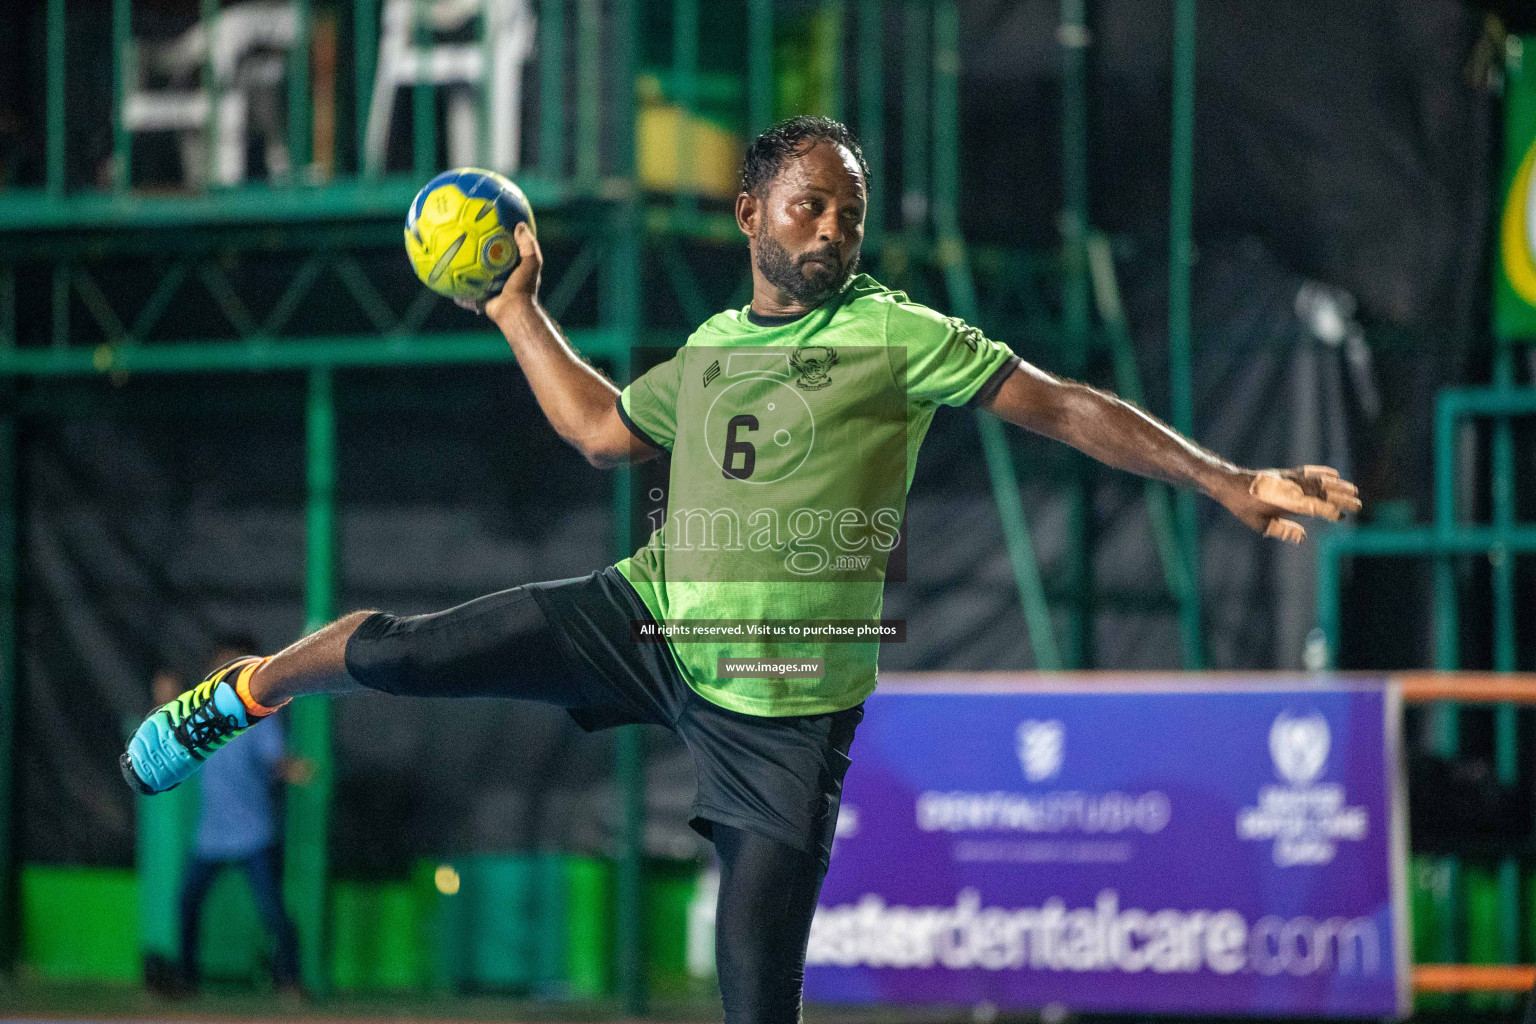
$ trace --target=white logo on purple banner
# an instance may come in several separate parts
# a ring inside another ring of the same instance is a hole
[[[1171,802],[1162,790],[1139,793],[1052,790],[1021,792],[924,791],[918,794],[915,809],[916,826],[923,832],[977,833],[1003,833],[995,838],[958,841],[953,850],[955,861],[1007,861],[1025,863],[1122,863],[1130,860],[1134,853],[1131,843],[1069,839],[1065,841],[1013,841],[1006,834],[1111,836],[1137,833],[1154,834],[1166,828],[1171,818]],[[1014,733],[1014,749],[1024,776],[1028,783],[1047,783],[1061,775],[1065,753],[1065,726],[1061,720],[1021,720]]]
[[[1286,784],[1261,787],[1257,806],[1243,808],[1235,822],[1239,839],[1273,842],[1273,861],[1279,867],[1329,864],[1335,859],[1338,842],[1364,840],[1368,830],[1368,811],[1363,807],[1346,807],[1343,787],[1337,783],[1318,783],[1325,769],[1332,741],[1327,719],[1315,711],[1302,716],[1283,711],[1273,722],[1269,736],[1269,747],[1277,776]]]
[[[1031,782],[1040,782],[1054,777],[1060,772],[1064,758],[1065,730],[1062,722],[1053,719],[1046,721],[1025,720],[1017,728],[1017,752],[1026,779]]]
[[[1315,712],[1304,717],[1296,717],[1283,713],[1277,717],[1270,730],[1269,745],[1277,773],[1285,781],[1296,787],[1305,787],[1317,780],[1325,765],[1331,742],[1331,738],[1326,719]]]

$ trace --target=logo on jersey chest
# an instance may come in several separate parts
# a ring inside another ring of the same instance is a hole
[[[796,374],[795,385],[803,390],[812,391],[823,389],[833,383],[830,373],[831,368],[839,363],[836,350],[830,346],[809,346],[792,352],[789,360],[791,368]]]

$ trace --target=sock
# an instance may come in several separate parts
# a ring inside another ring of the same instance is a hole
[[[254,699],[249,690],[249,683],[255,672],[270,660],[270,656],[253,660],[247,665],[242,667],[238,673],[235,688],[237,694],[252,720],[270,715],[292,699],[290,698],[270,707],[261,704]]]

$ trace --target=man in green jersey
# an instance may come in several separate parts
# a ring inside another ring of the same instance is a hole
[[[621,390],[578,356],[537,301],[542,256],[530,231],[517,227],[521,261],[501,293],[482,308],[502,330],[554,430],[600,468],[669,456],[666,492],[647,513],[653,530],[634,555],[585,577],[518,586],[433,615],[353,612],[271,657],[237,660],[148,717],[121,758],[125,778],[142,793],[169,790],[236,734],[297,695],[364,688],[405,695],[515,697],[564,706],[585,729],[648,721],[674,729],[692,752],[699,780],[692,825],[715,843],[723,866],[717,920],[717,966],[728,1024],[797,1022],[806,943],[829,853],[853,734],[875,681],[882,585],[892,564],[916,455],[937,405],[974,406],[1070,445],[1109,465],[1200,490],[1264,535],[1298,543],[1305,533],[1287,514],[1337,518],[1360,507],[1355,488],[1326,467],[1254,472],[1229,464],[1117,397],[1034,368],[974,328],[919,305],[855,272],[862,242],[869,176],[857,143],[842,124],[800,116],[762,133],[748,150],[735,215],[749,242],[754,288],[750,306],[714,315],[675,354]]]

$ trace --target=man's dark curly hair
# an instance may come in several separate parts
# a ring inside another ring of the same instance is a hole
[[[748,148],[741,174],[741,191],[762,198],[787,159],[801,155],[820,141],[844,146],[856,159],[864,179],[866,195],[869,189],[870,173],[858,141],[845,125],[828,117],[801,115],[777,123],[760,134]]]

